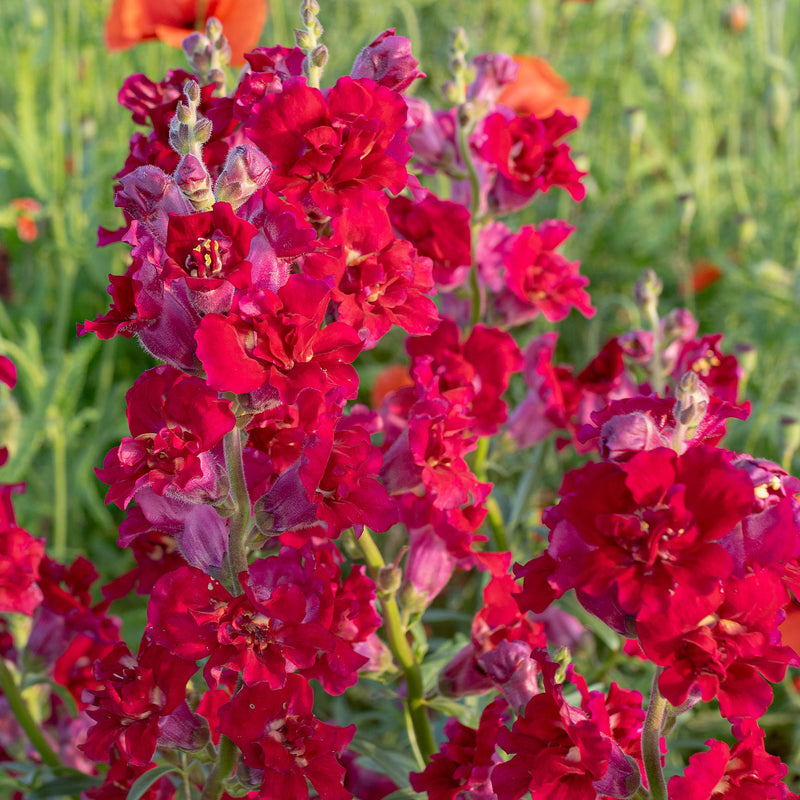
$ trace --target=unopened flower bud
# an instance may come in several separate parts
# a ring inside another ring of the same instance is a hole
[[[189,153],[183,156],[174,174],[174,178],[181,191],[197,210],[204,210],[211,207],[214,201],[214,196],[211,190],[211,179],[202,161],[193,154]]]
[[[197,81],[191,80],[187,80],[184,85],[183,91],[189,104],[195,106],[199,104],[200,100],[200,87]]]
[[[674,415],[679,424],[691,431],[701,422],[707,411],[709,400],[709,395],[707,387],[694,371],[688,371],[681,377],[676,390],[677,401],[674,410]]]
[[[194,32],[183,40],[181,46],[188,61],[192,69],[199,74],[203,74],[209,70],[211,66],[211,57],[212,43],[207,37],[198,32]]]
[[[328,60],[328,48],[323,44],[315,46],[309,55],[310,65],[317,68],[323,69]]]
[[[379,596],[390,596],[396,594],[400,587],[402,582],[402,570],[392,565],[380,567],[377,573],[376,580],[376,588]]]
[[[641,308],[646,308],[656,305],[663,288],[663,283],[652,269],[647,269],[634,287],[634,302]]]
[[[266,185],[272,172],[272,165],[268,158],[257,147],[250,145],[240,145],[231,149],[226,160],[224,168],[215,185],[215,195],[217,200],[230,203],[234,210],[240,206],[259,189]]]
[[[184,155],[190,152],[192,141],[189,127],[186,123],[181,123],[176,116],[173,119],[170,125],[169,136],[169,142],[171,147],[180,155]]]
[[[218,18],[211,16],[206,20],[206,36],[210,41],[215,43],[223,34],[223,26],[221,22]]]
[[[304,24],[308,27],[318,15],[320,11],[319,3],[315,0],[303,0],[300,9],[300,14]]]
[[[195,112],[193,108],[181,102],[179,102],[176,107],[175,116],[180,123],[185,124],[191,124],[195,117]]]
[[[294,29],[294,37],[296,46],[305,51],[312,49],[314,45],[313,39],[307,30]]]
[[[677,35],[673,24],[667,19],[661,18],[654,21],[650,28],[649,37],[651,46],[654,53],[663,58],[669,56],[674,49],[677,42]]]
[[[210,139],[213,127],[211,122],[208,118],[200,117],[196,123],[193,132],[195,141],[201,144],[205,143]]]

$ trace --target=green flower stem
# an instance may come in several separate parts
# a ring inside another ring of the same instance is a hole
[[[505,526],[501,510],[495,498],[490,494],[486,501],[487,511],[487,520],[492,531],[497,549],[502,552],[510,550],[508,541],[505,531]],[[489,437],[481,437],[478,441],[473,467],[476,477],[483,482],[487,482],[487,473],[485,465],[490,443]]]
[[[415,740],[411,746],[418,751],[424,764],[438,750],[429,722],[424,697],[421,670],[406,636],[397,602],[394,595],[389,595],[379,595],[383,617],[385,633],[391,650],[401,667],[406,681],[406,707],[412,723]],[[383,556],[366,528],[356,541],[370,569],[376,574],[385,565]]]
[[[223,782],[231,773],[235,765],[238,749],[231,739],[222,734],[217,756],[217,760],[202,791],[201,800],[219,800],[223,793]]]
[[[642,752],[646,775],[650,789],[650,799],[655,800],[668,800],[667,787],[661,764],[660,741],[667,716],[668,704],[666,700],[660,693],[658,687],[658,680],[663,668],[657,667],[654,675],[649,702],[642,735]]]
[[[241,593],[239,586],[238,575],[248,567],[246,543],[251,524],[251,506],[245,478],[242,454],[242,435],[238,425],[224,436],[224,450],[227,473],[230,481],[231,495],[235,504],[235,509],[229,523],[230,527],[228,549],[228,558],[230,567],[231,591],[237,594]]]
[[[468,138],[470,125],[465,117],[466,109],[465,104],[457,110],[457,138],[458,150],[466,169],[470,190],[471,245],[471,264],[470,283],[472,294],[472,306],[471,321],[473,325],[477,324],[483,313],[484,299],[478,276],[478,268],[475,253],[481,225],[475,222],[478,216],[480,197],[480,180],[470,150]]]
[[[39,753],[44,763],[52,768],[62,766],[61,760],[45,738],[39,725],[35,722],[27,705],[21,694],[16,682],[4,659],[0,657],[0,689],[5,697],[13,714],[25,732],[30,742]]]

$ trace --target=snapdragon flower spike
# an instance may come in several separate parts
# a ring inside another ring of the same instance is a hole
[[[407,180],[406,164],[411,154],[404,127],[407,105],[400,94],[371,80],[343,77],[325,94],[308,86],[302,77],[284,80],[281,93],[267,93],[252,107],[244,125],[248,138],[265,153],[275,168],[270,184],[272,189],[294,200],[301,200],[311,215],[324,218],[337,215],[364,190],[388,190],[396,195],[405,187]]]
[[[289,675],[283,688],[273,689],[264,681],[243,687],[218,713],[220,732],[231,738],[242,752],[243,763],[261,777],[257,795],[258,800],[307,800],[309,796],[307,781],[311,783],[321,800],[350,800],[353,796],[343,785],[345,770],[338,759],[353,737],[356,726],[341,728],[319,721],[313,714],[313,693],[307,681],[299,675]]]
[[[79,747],[87,757],[99,762],[108,762],[113,756],[114,748],[133,765],[144,766],[150,764],[160,733],[159,722],[184,701],[187,682],[196,670],[196,664],[176,656],[168,650],[144,638],[137,657],[133,657],[124,643],[119,643],[101,660],[95,663],[95,677],[105,688],[86,694],[85,699],[89,705],[86,713],[95,722],[88,732],[86,742]]]
[[[143,373],[126,395],[128,405],[127,414],[132,437],[124,437],[120,445],[109,452],[105,459],[103,468],[95,470],[99,478],[110,485],[105,501],[126,508],[138,490],[150,486],[156,494],[178,494],[183,499],[198,502],[217,499],[227,493],[227,488],[223,489],[217,459],[211,452],[235,426],[235,418],[230,409],[230,402],[222,399],[199,378],[186,375],[170,366],[161,365]]]
[[[269,385],[284,403],[293,403],[303,388],[310,387],[323,391],[340,386],[348,399],[356,396],[359,378],[351,364],[363,347],[363,343],[354,329],[341,321],[322,326],[332,292],[325,283],[303,275],[292,275],[278,291],[251,291],[235,296],[229,315],[207,314],[202,320],[196,334],[197,354],[206,372],[209,386],[222,392],[248,393]]]

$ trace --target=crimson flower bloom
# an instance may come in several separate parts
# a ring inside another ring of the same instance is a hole
[[[705,743],[710,749],[705,752],[692,755],[683,776],[674,776],[668,781],[669,800],[753,800],[797,800],[798,795],[790,791],[782,781],[787,773],[787,767],[775,756],[769,754],[764,748],[764,733],[752,720],[733,727],[738,741],[731,747],[724,742],[709,740]]]
[[[196,670],[196,663],[179,658],[166,649],[143,639],[137,658],[133,656],[122,641],[95,665],[95,678],[105,687],[94,692],[86,714],[96,722],[88,731],[87,740],[80,748],[88,758],[107,763],[113,756],[114,747],[133,764],[141,766],[149,764],[154,753],[160,732],[159,720],[170,713],[184,701],[187,682]]]
[[[180,492],[183,498],[214,496],[218,490],[215,463],[209,453],[235,425],[235,418],[230,409],[230,402],[219,398],[201,379],[185,375],[173,367],[163,365],[144,372],[126,395],[128,406],[127,414],[132,437],[124,437],[119,447],[112,449],[105,458],[103,468],[95,470],[99,478],[110,485],[106,498],[107,503],[114,502],[125,508],[140,488],[148,485],[160,496],[171,491]]]
[[[322,328],[331,293],[325,283],[302,275],[293,275],[276,294],[270,291],[255,291],[235,297],[229,316],[209,314],[204,317],[196,334],[197,353],[208,375],[208,384],[214,389],[239,393],[252,392],[268,384],[276,389],[284,403],[293,403],[304,386],[324,390],[340,386],[348,399],[356,395],[358,376],[351,364],[364,345],[355,330],[343,322],[334,322]]]
[[[680,456],[665,447],[641,452],[623,464],[590,463],[567,474],[561,489],[562,503],[545,511],[544,521],[551,530],[548,551],[517,571],[517,576],[529,575],[523,588],[522,606],[538,612],[549,603],[548,597],[575,588],[582,603],[619,632],[627,632],[626,615],[636,616],[644,605],[654,611],[668,607],[676,585],[684,585],[702,598],[715,590],[719,580],[730,575],[734,567],[732,558],[719,542],[753,507],[753,485],[745,472],[733,466],[731,453],[700,444]]]
[[[218,712],[220,732],[231,738],[241,750],[244,763],[250,768],[264,772],[257,800],[305,800],[309,797],[307,781],[311,783],[322,800],[350,800],[352,794],[343,787],[345,769],[338,760],[355,733],[355,725],[339,728],[319,721],[313,714],[313,692],[307,681],[299,675],[288,675],[284,688],[273,690],[264,682],[244,687]]]
[[[224,32],[232,51],[231,63],[236,66],[244,65],[243,54],[256,46],[267,16],[267,0],[210,0],[203,2],[196,0],[115,0],[106,22],[105,37],[107,46],[111,51],[127,49],[142,41],[156,38],[174,47],[179,47],[184,39],[196,30],[204,28],[209,17],[215,17],[222,21]]]
[[[264,682],[276,689],[285,685],[288,674],[296,672],[318,679],[328,693],[339,694],[357,681],[357,671],[368,659],[355,651],[354,645],[367,639],[381,624],[374,607],[374,584],[364,574],[363,568],[355,568],[343,581],[337,559],[325,548],[299,550],[285,546],[278,555],[257,561],[239,576],[245,593],[234,597],[220,584],[195,568],[183,567],[162,578],[154,588],[148,611],[148,630],[152,639],[182,658],[197,660],[209,657],[204,673],[210,684],[216,686],[225,668],[241,672],[246,685]]]
[[[482,713],[477,730],[465,726],[453,717],[445,724],[444,731],[447,741],[442,744],[439,752],[433,755],[422,773],[410,773],[410,784],[416,792],[426,792],[429,800],[453,800],[457,797],[476,797],[487,798],[496,797],[492,790],[492,770],[500,758],[496,754],[496,741],[498,732],[503,726],[503,715],[506,709],[506,702],[501,698],[495,698]]]
[[[270,183],[271,189],[310,206],[312,213],[328,216],[339,214],[360,191],[389,189],[394,195],[402,191],[407,181],[406,164],[411,155],[404,127],[407,109],[400,94],[371,80],[343,77],[324,95],[317,89],[307,86],[304,78],[289,78],[283,84],[283,92],[266,94],[252,109],[245,123],[246,134],[267,156],[276,168]]]

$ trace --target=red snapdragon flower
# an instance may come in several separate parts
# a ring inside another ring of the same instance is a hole
[[[545,511],[544,520],[551,532],[547,553],[516,571],[518,576],[531,576],[524,585],[522,607],[540,612],[552,597],[575,587],[581,602],[619,632],[629,633],[625,616],[636,616],[644,606],[653,611],[669,607],[675,587],[682,584],[702,598],[715,590],[719,580],[732,574],[734,561],[719,542],[752,509],[753,487],[746,474],[732,465],[731,453],[700,444],[680,456],[665,447],[641,452],[623,464],[591,463],[566,475],[561,489],[562,503]],[[546,574],[546,587],[540,583]]]
[[[732,747],[722,741],[707,740],[708,751],[692,755],[683,776],[674,776],[668,781],[669,800],[752,800],[756,798],[767,800],[796,800],[799,796],[789,790],[782,780],[787,775],[787,768],[777,757],[770,754],[764,749],[764,732],[752,721],[746,721],[733,727],[737,740]]]
[[[166,649],[150,642],[144,638],[137,657],[132,656],[126,644],[120,643],[95,665],[95,678],[105,687],[87,694],[89,706],[86,712],[95,722],[89,730],[86,741],[80,748],[86,756],[99,762],[107,762],[113,758],[114,747],[134,765],[143,766],[148,765],[155,751],[160,732],[159,721],[184,701],[187,682],[197,669],[195,663],[178,657]]]
[[[431,273],[432,261],[418,254],[411,243],[394,237],[382,194],[366,192],[352,200],[332,222],[334,235],[331,239],[333,257],[308,257],[304,271],[316,278],[335,280],[332,298],[337,304],[337,318],[359,331],[367,347],[374,347],[394,324],[411,334],[431,333],[437,326],[439,317],[436,305],[428,296],[434,289]]]
[[[499,759],[495,749],[498,732],[503,728],[503,717],[507,707],[503,698],[496,698],[483,710],[477,730],[469,728],[453,717],[445,724],[444,731],[447,741],[442,744],[440,751],[432,756],[422,773],[410,773],[410,784],[416,792],[426,792],[429,800],[454,800],[458,797],[484,798],[488,800],[497,797],[492,788],[492,771]]]
[[[318,679],[329,693],[340,693],[357,681],[357,671],[368,659],[354,651],[354,643],[365,641],[381,624],[374,607],[374,584],[364,576],[363,568],[354,570],[343,581],[337,561],[321,550],[318,559],[310,548],[283,547],[279,555],[256,561],[240,578],[244,593],[234,598],[222,585],[200,571],[186,566],[162,578],[154,588],[148,611],[148,630],[152,638],[183,658],[195,660],[209,657],[203,672],[209,684],[216,687],[225,669],[241,672],[246,685],[265,682],[275,689],[286,685],[287,675],[296,672]]]
[[[399,235],[410,241],[421,255],[431,258],[433,263],[432,277],[440,289],[449,290],[461,285],[466,279],[472,262],[471,245],[470,215],[468,209],[459,203],[441,199],[429,192],[423,200],[417,203],[402,195],[389,200],[388,211],[393,227]]]
[[[362,349],[363,343],[354,329],[343,322],[334,322],[322,327],[331,292],[325,283],[303,275],[293,275],[277,292],[255,291],[235,296],[230,315],[210,314],[204,316],[196,333],[197,354],[207,372],[209,385],[216,390],[239,393],[252,392],[270,384],[284,402],[293,403],[304,386],[322,391],[339,386],[347,398],[355,397],[359,378],[350,364]]]
[[[513,116],[512,120],[498,111],[485,118],[481,128],[482,138],[478,147],[479,156],[498,171],[489,191],[488,201],[491,207],[508,211],[524,207],[537,192],[546,192],[553,186],[564,188],[576,202],[585,197],[585,189],[580,182],[584,174],[577,169],[569,154],[570,147],[559,141],[579,126],[576,119],[557,111],[543,121],[532,115],[527,117]]]
[[[299,675],[289,675],[283,688],[273,689],[263,682],[243,687],[228,704],[218,710],[220,732],[231,738],[241,750],[244,763],[253,770],[264,771],[257,800],[305,800],[309,797],[307,781],[311,783],[321,800],[350,800],[352,795],[343,785],[345,770],[338,759],[354,735],[355,725],[339,728],[319,721],[312,713],[313,693],[307,681]]]
[[[128,405],[127,414],[132,437],[123,437],[122,443],[107,454],[103,468],[95,470],[99,478],[110,485],[106,500],[126,508],[139,488],[150,486],[158,495],[178,491],[183,498],[204,498],[218,496],[219,477],[214,459],[209,453],[235,425],[235,418],[230,409],[230,402],[219,398],[201,379],[183,374],[173,367],[161,365],[143,373],[126,395]]]
[[[465,406],[464,412],[473,418],[472,428],[479,436],[492,436],[505,421],[507,414],[506,404],[501,396],[508,387],[512,374],[522,368],[522,356],[515,342],[507,332],[479,324],[473,327],[468,336],[462,341],[461,333],[453,320],[443,317],[434,333],[426,337],[408,338],[406,348],[412,360],[410,373],[420,384],[426,385],[429,373],[438,378],[438,389],[442,396],[456,399]]]
[[[267,94],[253,106],[245,123],[246,134],[267,156],[275,167],[270,187],[292,199],[302,200],[314,214],[325,217],[339,214],[362,190],[388,190],[397,195],[405,187],[407,180],[406,164],[411,154],[404,127],[407,105],[400,94],[371,80],[343,77],[325,94],[308,86],[304,78],[290,78],[284,82],[282,92]]]

